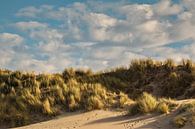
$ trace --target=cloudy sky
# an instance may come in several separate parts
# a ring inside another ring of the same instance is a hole
[[[161,60],[169,58],[179,61],[183,58],[195,60],[195,0],[81,0],[79,1],[71,0],[2,0],[0,2],[0,68],[5,68],[13,70],[24,70],[42,72],[60,72],[66,67],[91,68],[95,70],[99,70],[122,65],[128,65],[131,60],[137,58],[151,58]]]

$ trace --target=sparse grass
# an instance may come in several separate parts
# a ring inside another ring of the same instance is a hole
[[[192,101],[192,102],[185,104],[182,105],[179,110],[179,114],[173,119],[173,124],[178,127],[180,128],[181,127],[185,126],[187,122],[193,125],[194,127],[195,125],[195,101]]]

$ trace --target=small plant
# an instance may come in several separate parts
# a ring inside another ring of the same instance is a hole
[[[169,106],[164,102],[160,103],[159,103],[157,107],[158,112],[163,113],[167,113],[165,114],[169,113]]]
[[[169,110],[170,111],[174,109],[176,109],[174,108],[178,105],[175,100],[168,98],[169,99],[165,98],[161,98],[158,100],[160,105],[160,103],[164,103],[168,106]]]
[[[187,118],[183,116],[178,116],[173,119],[173,124],[177,127],[181,128],[181,127],[185,126],[186,122],[187,122]]]
[[[135,115],[141,113],[145,113],[143,114],[148,113],[155,112],[157,108],[158,104],[158,102],[156,98],[150,94],[149,94],[145,92],[144,92],[141,97],[138,98],[137,101],[134,102],[134,104],[130,105],[129,112],[130,115]]]
[[[195,101],[191,102],[187,104],[183,104],[180,109],[180,113],[183,113],[188,111],[192,111],[193,108],[195,108]]]
[[[141,113],[148,113],[152,112],[156,110],[157,104],[158,103],[155,97],[145,92],[144,92],[142,96],[140,98],[139,97],[137,101],[138,107]]]
[[[119,97],[119,107],[125,107],[126,104],[127,106],[127,104],[130,100],[128,96],[129,95],[123,94],[125,93],[120,92]]]

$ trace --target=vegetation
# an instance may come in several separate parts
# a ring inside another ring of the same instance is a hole
[[[113,108],[123,108],[129,105],[133,105],[130,109],[133,113],[131,114],[156,112],[167,113],[174,107],[174,103],[169,99],[157,99],[162,97],[179,98],[193,98],[195,94],[195,68],[193,64],[190,60],[184,60],[179,64],[174,63],[173,60],[167,60],[163,62],[148,59],[144,60],[136,60],[132,61],[129,67],[123,67],[95,73],[90,70],[76,70],[72,68],[66,69],[61,73],[49,74],[36,74],[32,72],[27,72],[4,70],[0,70],[0,124],[6,124],[11,127],[24,125],[27,124],[45,119],[49,119],[54,116],[67,111],[86,110]]]
[[[130,115],[143,114],[151,113],[154,112],[165,113],[169,113],[170,110],[178,104],[175,104],[173,100],[169,99],[162,98],[158,100],[158,99],[150,94],[149,94],[145,92],[137,99],[137,101],[132,105],[131,106],[129,112]]]
[[[182,127],[186,125],[188,123],[189,123],[195,127],[195,101],[193,101],[187,104],[183,104],[180,108],[178,115],[173,119],[173,124],[177,127]]]

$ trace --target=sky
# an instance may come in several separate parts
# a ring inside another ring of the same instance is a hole
[[[0,0],[0,68],[5,69],[30,71],[41,72],[61,72],[66,68],[70,67],[87,69],[90,68],[96,71],[121,66],[128,66],[131,60],[135,59],[150,58],[157,60],[162,60],[171,58],[178,62],[184,59],[188,59],[195,60],[195,0],[30,0]]]

